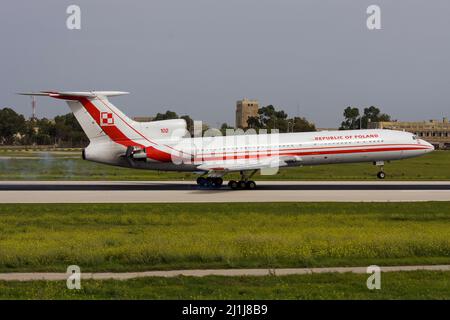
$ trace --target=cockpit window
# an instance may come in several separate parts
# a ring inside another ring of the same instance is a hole
[[[415,135],[413,135],[412,138],[413,140],[417,140],[417,136]]]

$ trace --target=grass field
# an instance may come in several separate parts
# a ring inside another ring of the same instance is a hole
[[[381,277],[381,290],[368,290],[366,286],[367,274],[323,274],[288,276],[245,277],[214,277],[196,278],[188,277],[166,278],[146,278],[123,281],[108,280],[104,281],[82,281],[80,290],[67,290],[65,281],[53,282],[38,281],[30,282],[0,282],[0,299],[450,299],[450,272],[415,271],[407,272],[383,273]]]
[[[121,168],[94,163],[81,160],[81,151],[59,152],[44,152],[8,150],[0,149],[0,180],[176,180],[194,180],[196,176],[188,173],[171,173]],[[377,168],[370,163],[346,164],[281,169],[278,175],[256,176],[258,180],[376,180]],[[436,151],[422,157],[394,162],[386,164],[385,168],[387,179],[394,180],[450,180],[450,151]]]
[[[276,267],[350,266],[417,264],[450,264],[450,202],[422,203],[298,203],[200,204],[69,204],[65,205],[31,204],[0,205],[0,271],[7,272],[30,271],[54,271],[65,272],[68,265],[77,264],[85,271],[126,271],[160,269],[201,268]]]

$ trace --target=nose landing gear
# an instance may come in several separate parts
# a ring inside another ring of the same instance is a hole
[[[384,171],[384,161],[378,161],[373,163],[380,168],[380,170],[377,174],[378,179],[385,179],[386,175]]]
[[[385,174],[383,171],[381,171],[377,173],[377,177],[380,179],[384,179],[386,175]]]

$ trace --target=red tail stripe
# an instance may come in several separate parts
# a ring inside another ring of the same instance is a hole
[[[150,140],[144,135],[137,130],[124,119],[111,108],[99,97],[96,98],[107,108],[113,113],[120,119],[121,119],[123,123],[124,123],[135,132],[144,139],[149,142],[155,145],[157,145],[158,144],[151,140]]]
[[[134,131],[144,139],[152,144],[153,144],[156,146],[160,145],[159,144],[153,141],[148,138],[143,134],[136,129],[131,125],[124,119],[119,115],[112,109],[99,97],[97,97],[100,102],[107,108],[112,112],[119,118],[130,128]],[[183,154],[185,154],[184,152],[176,149],[171,146],[165,144],[164,147],[165,147],[180,153]],[[191,156],[191,154],[187,154],[189,156]],[[165,151],[161,151],[159,152],[163,152]]]
[[[114,124],[113,126],[101,126],[104,132],[115,142],[119,144],[123,145],[127,147],[132,146],[144,147],[145,146],[132,140],[127,137],[121,130],[117,128]],[[89,99],[85,98],[78,98],[78,100],[85,108],[91,116],[97,123],[100,127],[100,112],[97,108]]]

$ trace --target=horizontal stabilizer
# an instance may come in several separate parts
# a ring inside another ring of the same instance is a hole
[[[38,92],[28,92],[18,93],[19,95],[34,96],[45,96],[58,98],[59,97],[87,97],[94,98],[100,96],[107,97],[124,95],[129,94],[128,92],[114,91],[101,91],[79,92],[71,92],[51,91],[42,91]]]

